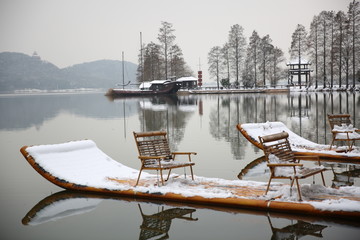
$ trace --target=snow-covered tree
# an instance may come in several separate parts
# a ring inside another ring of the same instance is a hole
[[[210,75],[216,78],[217,86],[219,90],[220,73],[221,74],[220,69],[221,71],[221,63],[222,49],[220,46],[216,46],[212,48],[208,54],[208,62],[209,68],[208,68]]]
[[[245,54],[246,40],[243,33],[244,30],[243,27],[238,24],[236,24],[232,26],[230,32],[229,30],[228,40],[230,57],[231,69],[233,72],[235,76],[235,86],[237,87],[240,85],[239,80],[241,69],[243,62]]]
[[[171,23],[165,22],[164,21],[160,24],[162,25],[160,29],[159,30],[158,39],[160,43],[161,46],[164,59],[164,63],[165,65],[164,67],[165,79],[168,79],[168,64],[169,54],[169,50],[173,45],[175,38],[176,38],[174,34],[172,33],[175,31]]]
[[[298,68],[300,68],[301,60],[305,58],[303,57],[306,56],[307,46],[307,32],[304,26],[300,24],[298,24],[293,34],[292,35],[292,39],[291,46],[289,52],[292,59],[297,59],[299,64]],[[299,70],[299,77],[298,75],[299,83],[300,83],[301,76]]]

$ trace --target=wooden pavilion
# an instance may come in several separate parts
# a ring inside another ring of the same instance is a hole
[[[301,59],[295,59],[291,61],[286,64],[289,68],[288,73],[289,78],[288,79],[288,84],[291,85],[295,85],[300,86],[300,88],[303,86],[309,86],[310,80],[310,74],[313,70],[308,67],[312,64],[311,63],[305,59],[299,58]],[[294,80],[294,76],[297,76],[298,79],[297,84]],[[305,75],[305,81],[303,80],[302,75]]]

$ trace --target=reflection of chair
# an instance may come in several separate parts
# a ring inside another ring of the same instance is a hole
[[[163,239],[169,239],[168,231],[170,230],[172,219],[178,218],[179,219],[184,219],[190,221],[197,221],[197,218],[192,218],[192,213],[196,211],[195,209],[181,208],[175,208],[164,210],[163,206],[161,211],[155,214],[149,215],[144,214],[142,210],[140,205],[138,205],[143,219],[142,225],[140,227],[141,230],[139,240],[152,239]],[[183,216],[189,214],[188,218]]]
[[[300,159],[312,159],[317,160],[320,166],[319,158],[316,156],[298,156],[296,157],[291,149],[290,144],[288,140],[288,132],[283,132],[275,134],[260,137],[259,135],[259,139],[263,149],[268,164],[267,164],[270,169],[270,176],[265,195],[268,192],[270,185],[272,179],[291,179],[291,188],[295,180],[298,192],[298,197],[300,201],[302,200],[301,196],[301,192],[298,180],[320,173],[322,178],[323,183],[325,186],[325,182],[323,172],[325,169],[320,167],[308,168],[303,167],[303,164],[299,163]]]
[[[348,114],[340,114],[334,115],[328,114],[328,119],[331,129],[333,137],[331,142],[330,149],[331,149],[334,144],[335,141],[344,141],[346,142],[348,147],[348,151],[351,151],[356,140],[360,140],[360,130],[354,128],[351,122],[350,115]]]
[[[141,167],[135,187],[138,184],[142,170],[146,169],[151,170],[155,170],[160,171],[160,175],[162,184],[164,183],[162,172],[164,170],[169,170],[167,180],[168,180],[172,169],[177,168],[186,167],[190,167],[191,175],[194,181],[192,166],[196,164],[191,161],[191,154],[197,155],[195,152],[171,152],[169,146],[166,134],[166,132],[162,131],[157,131],[155,132],[148,132],[138,133],[134,132],[134,136],[138,150],[139,154],[139,158],[141,161]],[[175,157],[178,155],[188,155],[188,161],[185,162],[175,161]]]
[[[289,225],[283,228],[275,228],[272,223],[270,218],[268,215],[268,220],[273,234],[271,239],[276,240],[283,240],[298,239],[302,237],[302,236],[306,236],[309,235],[315,237],[322,238],[322,230],[326,228],[327,226],[316,224],[309,223],[304,221],[298,220],[297,223]]]
[[[356,164],[352,165],[353,164],[345,164],[344,168],[346,168],[339,172],[335,171],[334,167],[332,164],[331,167],[332,171],[334,175],[334,177],[332,185],[333,188],[337,188],[343,186],[353,186],[355,181],[355,178],[359,178],[360,176],[360,165]]]

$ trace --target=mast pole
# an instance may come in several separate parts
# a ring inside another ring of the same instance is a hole
[[[122,52],[122,81],[123,85],[122,83],[123,88],[123,90],[125,85],[124,80],[124,52]]]
[[[144,81],[144,72],[143,57],[143,51],[142,36],[142,32],[140,32],[140,56],[141,72],[141,79],[143,83]]]

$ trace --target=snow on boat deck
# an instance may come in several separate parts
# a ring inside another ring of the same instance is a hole
[[[137,197],[197,203],[240,208],[250,208],[262,210],[284,211],[296,213],[311,214],[320,214],[328,216],[336,216],[360,219],[360,187],[342,187],[338,189],[328,188],[318,185],[302,184],[302,194],[304,201],[298,203],[296,191],[290,196],[289,185],[278,183],[272,183],[271,190],[267,195],[263,195],[267,184],[263,182],[236,180],[228,180],[195,176],[195,182],[180,176],[173,176],[164,186],[158,187],[157,182],[157,175],[143,173],[139,185],[134,187],[138,174],[138,170],[130,168],[112,159],[99,149],[92,140],[84,140],[59,144],[24,147],[20,150],[31,165],[44,177],[51,182],[65,189],[88,191]]]

